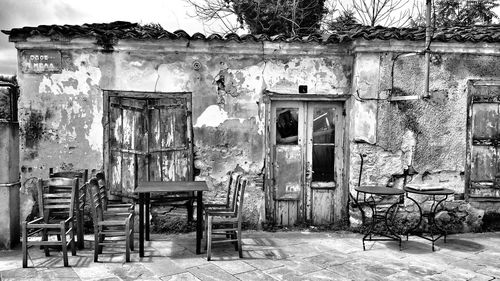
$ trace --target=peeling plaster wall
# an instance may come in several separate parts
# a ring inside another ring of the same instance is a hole
[[[332,54],[329,47],[304,44],[274,44],[250,43],[184,42],[178,40],[174,42],[119,42],[113,51],[97,51],[99,47],[85,49],[65,47],[62,51],[63,59],[63,72],[52,74],[19,74],[21,90],[20,106],[22,179],[23,183],[22,220],[29,215],[34,205],[34,179],[48,176],[48,167],[102,169],[103,127],[102,123],[103,89],[132,91],[163,92],[192,92],[192,113],[194,140],[195,168],[198,172],[197,179],[208,181],[210,192],[207,197],[223,194],[225,175],[229,170],[236,169],[248,175],[250,182],[245,199],[246,224],[258,227],[265,217],[264,196],[262,185],[262,172],[264,160],[264,113],[263,94],[265,90],[290,94],[298,93],[298,85],[307,85],[310,94],[349,94],[351,81],[352,58],[344,51],[340,54]],[[30,48],[37,47],[37,42],[22,44]],[[57,45],[49,46],[45,43],[43,48],[58,49]]]
[[[192,53],[196,48],[183,46],[172,51],[151,53],[147,51],[125,52],[114,53],[116,66],[115,76],[119,77],[110,88],[125,90],[171,92],[192,92],[192,112],[194,140],[195,169],[199,171],[197,179],[208,181],[210,191],[206,197],[224,196],[226,173],[230,170],[238,170],[248,175],[250,182],[245,199],[245,221],[250,226],[259,227],[265,217],[264,191],[262,185],[262,173],[264,162],[264,108],[262,100],[265,89],[282,93],[298,93],[298,85],[308,85],[309,93],[336,95],[349,93],[352,58],[340,55],[327,57],[307,56],[307,45],[300,46],[298,54],[287,56],[285,46],[277,45],[272,55],[263,55],[263,44],[236,44],[232,46],[223,46],[204,43],[200,48],[202,52]],[[195,63],[200,67],[197,71],[194,66]]]
[[[19,102],[21,177],[22,184],[21,193],[21,221],[30,215],[33,209],[36,178],[48,178],[48,168],[53,167],[57,169],[102,169],[102,163],[102,94],[99,84],[102,76],[98,61],[99,53],[77,50],[62,51],[63,63],[61,72],[52,74],[30,74],[18,73],[21,92]]]

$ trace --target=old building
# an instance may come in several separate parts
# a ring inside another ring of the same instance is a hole
[[[130,195],[137,180],[181,180],[188,177],[207,180],[213,195],[222,193],[225,172],[232,169],[242,170],[253,179],[246,196],[245,213],[247,223],[259,227],[263,222],[287,225],[302,222],[317,224],[340,223],[349,217],[348,196],[358,182],[360,154],[366,154],[361,182],[401,187],[405,170],[410,167],[418,173],[410,177],[413,182],[437,183],[456,191],[447,208],[459,215],[454,216],[462,231],[474,230],[498,214],[500,193],[497,146],[500,129],[498,122],[500,31],[500,26],[456,27],[436,30],[432,36],[428,94],[423,88],[427,78],[424,51],[425,28],[405,29],[357,26],[325,36],[313,35],[306,37],[216,35],[188,34],[182,31],[169,32],[153,27],[124,22],[101,24],[26,27],[4,31],[18,50],[19,112],[21,155],[21,217],[27,217],[33,205],[31,178],[47,176],[49,167],[103,169],[108,175],[108,183],[114,191]]]

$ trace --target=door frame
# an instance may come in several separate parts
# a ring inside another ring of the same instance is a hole
[[[277,222],[275,210],[274,189],[274,181],[273,150],[273,145],[275,138],[271,126],[274,114],[272,111],[272,103],[279,101],[328,102],[337,103],[341,106],[343,118],[341,126],[343,130],[336,140],[340,140],[339,147],[340,154],[338,158],[340,162],[337,188],[335,188],[334,221],[336,223],[348,219],[348,210],[347,206],[349,189],[348,168],[349,162],[349,150],[348,139],[349,133],[348,118],[346,109],[350,95],[328,95],[306,94],[285,94],[266,91],[263,98],[265,108],[264,115],[265,120],[264,141],[264,149],[265,153],[264,160],[265,164],[264,171],[264,185],[265,197],[266,221],[273,223]],[[303,208],[304,215],[307,217],[307,208]]]

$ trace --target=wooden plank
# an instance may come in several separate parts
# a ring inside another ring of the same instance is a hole
[[[471,160],[472,158],[471,173],[470,181],[490,181],[494,179],[496,175],[497,171],[497,165],[498,161],[496,153],[496,148],[489,146],[473,146]]]
[[[313,209],[312,214],[312,221],[314,225],[328,224],[333,223],[333,191],[329,190],[312,190],[312,203],[313,201],[312,207]]]
[[[334,159],[335,165],[335,179],[337,188],[334,189],[332,193],[332,214],[331,223],[341,222],[348,219],[348,212],[349,184],[349,173],[348,169],[350,165],[349,152],[350,147],[348,142],[349,136],[348,129],[345,121],[350,119],[345,117],[344,114],[346,105],[338,103],[336,104],[335,117],[335,155]]]
[[[110,173],[108,181],[110,193],[118,195],[122,193],[121,187],[122,171],[122,153],[118,152],[110,152]]]
[[[472,118],[473,122],[473,139],[491,139],[497,137],[498,127],[498,121],[499,115],[498,104],[484,103],[478,104],[473,104]]]
[[[125,196],[132,196],[135,188],[135,173],[136,169],[135,156],[134,154],[126,154],[122,154],[121,185],[121,194]]]
[[[176,179],[176,171],[175,158],[175,154],[174,152],[170,152],[168,153],[163,153],[162,162],[162,180],[165,181],[175,181]]]
[[[185,151],[177,151],[173,153],[175,160],[175,167],[176,165],[175,171],[176,171],[175,175],[175,179],[179,181],[182,181],[189,180],[189,169],[190,163],[189,158],[189,154],[187,150],[183,150]]]
[[[301,201],[287,201],[288,209],[288,224],[286,225],[292,226],[296,224],[299,219],[300,215],[299,214],[300,212],[299,205]]]
[[[277,213],[276,218],[277,216],[280,225],[287,226],[289,225],[288,206],[288,201],[277,201]]]
[[[149,123],[150,128],[149,133],[149,150],[150,154],[149,163],[149,179],[152,181],[162,181],[161,165],[162,153],[161,154],[160,136],[161,132],[160,127],[160,109],[153,109],[149,110],[149,114],[150,118]],[[153,151],[159,151],[157,152],[151,152]]]

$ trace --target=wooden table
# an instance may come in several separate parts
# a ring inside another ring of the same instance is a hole
[[[208,187],[205,181],[166,181],[162,182],[158,181],[149,181],[147,182],[139,182],[135,190],[135,192],[139,194],[139,251],[140,257],[144,257],[144,242],[145,238],[149,241],[149,205],[150,193],[165,193],[188,192],[197,192],[197,213],[196,236],[196,254],[201,254],[201,240],[203,236],[203,228],[202,197],[203,191],[208,191]],[[145,215],[147,215],[146,236],[145,235]]]

